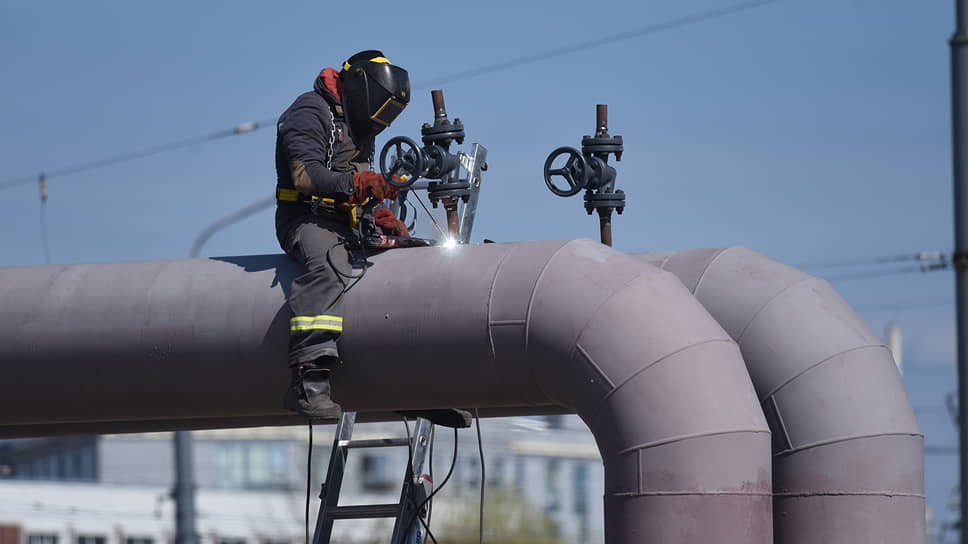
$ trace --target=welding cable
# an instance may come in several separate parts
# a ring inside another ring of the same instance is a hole
[[[434,480],[433,475],[433,456],[435,445],[436,426],[432,426],[431,431],[429,453],[429,473],[431,484]],[[427,523],[429,526],[431,522],[432,506],[432,502],[427,505]]]
[[[428,497],[423,500],[416,510],[417,513],[418,511],[432,501],[433,497],[448,483],[455,469],[457,460],[458,448],[458,433],[457,428],[454,428],[454,447],[452,460],[450,468],[447,474],[441,484],[435,488],[433,492]],[[408,522],[407,524],[406,531],[414,523],[414,519],[419,517],[415,513]]]
[[[481,476],[480,491],[479,514],[479,544],[483,544],[483,525],[485,488],[486,474],[481,432],[479,411],[476,407],[474,410],[477,436],[480,458]]]
[[[311,484],[312,462],[313,436],[313,428],[311,418],[308,423],[308,443],[307,466],[307,475],[304,525],[305,525],[305,536],[306,544],[310,544],[309,529],[310,490]]]
[[[360,249],[363,259],[363,265],[360,273],[355,275],[353,274],[346,274],[340,271],[334,264],[331,257],[331,251],[337,246],[346,244],[345,240],[338,242],[329,248],[326,252],[326,261],[335,272],[343,285],[343,288],[338,298],[341,298],[351,289],[364,277],[369,265],[365,239],[362,230],[362,222],[358,222],[357,226],[357,230],[361,243]],[[343,278],[354,280],[351,284],[347,285]]]
[[[408,452],[408,463],[405,478],[412,485],[411,489],[415,489],[417,481],[413,468],[413,438],[411,435],[408,419],[404,416],[403,419],[407,434]],[[413,493],[408,493],[407,498],[409,502],[410,506],[414,508],[414,516],[418,518],[426,531],[427,535],[434,544],[438,542],[430,529],[429,523],[419,516],[420,505],[419,507],[413,498]],[[412,525],[412,521],[408,521],[405,531],[409,531],[410,525]],[[406,537],[406,532],[401,536]]]

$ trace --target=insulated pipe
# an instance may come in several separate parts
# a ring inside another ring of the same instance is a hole
[[[890,351],[827,282],[742,247],[642,254],[637,256],[675,274],[739,345],[768,420],[773,438],[774,531],[776,544],[824,543],[831,544],[866,542],[892,544],[920,543],[925,541],[925,504],[923,474],[923,438]]]
[[[580,414],[596,438],[605,466],[605,536],[608,544],[738,542],[764,544],[771,542],[769,432],[736,345],[674,276],[597,243],[583,240],[395,250],[373,257],[365,277],[347,294],[341,351],[346,363],[334,373],[334,387],[344,408],[364,412],[457,406],[491,408],[524,414],[555,404]],[[9,437],[21,426],[59,423],[142,422],[151,431],[151,421],[264,418],[280,415],[280,396],[284,389],[288,315],[284,294],[298,270],[285,256],[2,268],[0,273],[0,423]]]

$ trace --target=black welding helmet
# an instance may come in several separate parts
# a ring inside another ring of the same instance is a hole
[[[361,141],[373,137],[389,126],[410,101],[410,85],[408,72],[402,68],[392,65],[378,50],[370,50],[355,54],[344,63],[340,76],[343,84],[342,103],[355,140]]]

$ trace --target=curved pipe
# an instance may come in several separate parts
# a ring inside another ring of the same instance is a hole
[[[923,474],[923,437],[889,350],[827,282],[742,247],[641,254],[640,258],[675,274],[739,345],[773,433],[774,523],[776,544],[873,542],[905,544],[925,541],[925,508]]]
[[[333,376],[343,407],[363,412],[456,406],[474,406],[524,414],[556,405],[578,413],[593,431],[605,464],[605,531],[608,544],[641,543],[771,542],[769,432],[736,345],[675,277],[597,243],[584,241],[548,242],[399,250],[378,255],[360,285],[347,293],[342,354],[347,362]],[[121,423],[158,422],[259,418],[281,415],[288,316],[284,293],[296,270],[284,256],[8,268],[0,269],[0,421],[8,436],[22,425]]]

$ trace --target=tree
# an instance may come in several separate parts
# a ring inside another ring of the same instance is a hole
[[[485,498],[484,527],[484,541],[489,542],[499,542],[503,544],[565,544],[565,540],[559,536],[559,530],[555,521],[539,508],[529,502],[519,493],[504,489],[488,489]],[[478,526],[479,512],[479,503],[476,496],[459,499],[446,504],[437,499],[434,506],[432,531],[440,544],[476,544],[479,540]]]

